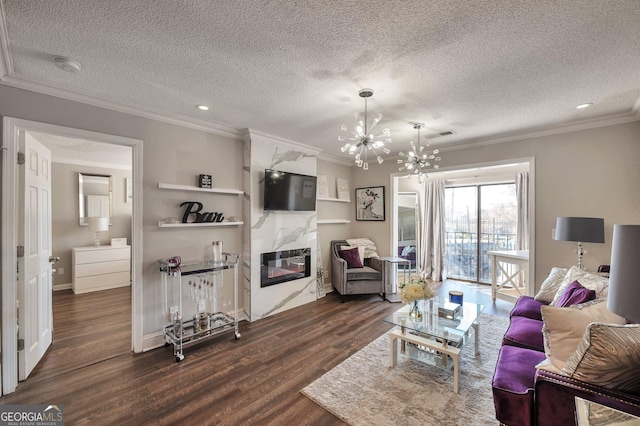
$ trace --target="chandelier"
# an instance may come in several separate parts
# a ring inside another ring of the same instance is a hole
[[[428,176],[425,170],[432,165],[429,160],[436,162],[441,160],[441,157],[436,155],[440,153],[438,149],[433,150],[431,154],[422,151],[432,143],[428,140],[425,146],[421,145],[420,140],[420,129],[424,127],[424,123],[414,123],[413,128],[418,130],[418,140],[417,145],[412,141],[410,142],[411,150],[406,154],[400,151],[399,155],[406,158],[405,160],[401,159],[397,160],[398,164],[404,164],[399,169],[400,172],[407,170],[408,172],[408,176],[417,175],[418,181],[421,184]],[[438,169],[440,165],[434,164],[432,168]]]
[[[367,127],[367,99],[373,95],[373,89],[363,89],[359,91],[359,96],[365,99],[365,105],[364,122],[356,113],[356,119],[359,121],[355,131],[350,131],[346,125],[342,125],[341,130],[351,134],[350,138],[340,135],[338,141],[350,141],[340,148],[342,152],[347,152],[352,155],[355,155],[355,161],[356,165],[364,170],[368,170],[368,154],[371,150],[379,164],[383,163],[383,158],[379,155],[378,150],[386,154],[390,153],[389,149],[384,147],[385,143],[391,143],[390,132],[388,128],[383,129],[383,131],[376,134],[373,133],[373,129],[383,116],[379,113],[372,123],[370,128]]]

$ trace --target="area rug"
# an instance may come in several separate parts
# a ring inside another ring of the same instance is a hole
[[[470,339],[463,349],[460,365],[460,385],[459,394],[453,393],[453,372],[440,369],[400,354],[396,368],[389,368],[389,341],[387,332],[303,389],[302,393],[349,425],[436,425],[440,426],[457,425],[473,426],[497,424],[492,397],[491,382],[502,337],[508,326],[508,318],[482,314],[480,318],[479,345],[480,353],[478,357],[474,356],[474,332],[470,331]]]

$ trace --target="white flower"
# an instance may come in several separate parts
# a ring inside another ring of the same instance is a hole
[[[416,278],[418,279],[413,279],[408,283],[401,285],[401,301],[404,303],[409,303],[416,300],[433,298],[431,297],[435,296],[433,291],[426,280],[421,278]]]

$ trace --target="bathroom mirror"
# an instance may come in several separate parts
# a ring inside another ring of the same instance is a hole
[[[108,175],[98,175],[78,173],[79,191],[79,222],[80,226],[88,226],[87,217],[109,217],[109,225],[112,225],[113,210],[112,205],[113,194],[112,176]]]

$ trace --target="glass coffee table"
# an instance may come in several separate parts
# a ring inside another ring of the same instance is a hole
[[[451,306],[442,298],[436,298],[419,301],[422,317],[418,319],[409,315],[410,305],[405,305],[393,314],[386,317],[383,321],[398,326],[389,332],[390,344],[390,366],[394,368],[397,362],[399,339],[401,353],[435,366],[446,369],[453,369],[454,375],[454,392],[459,393],[459,365],[460,353],[469,336],[469,329],[474,328],[475,344],[475,356],[479,354],[478,348],[479,330],[478,318],[485,306],[468,302],[464,302],[460,308],[454,311],[450,310]]]

